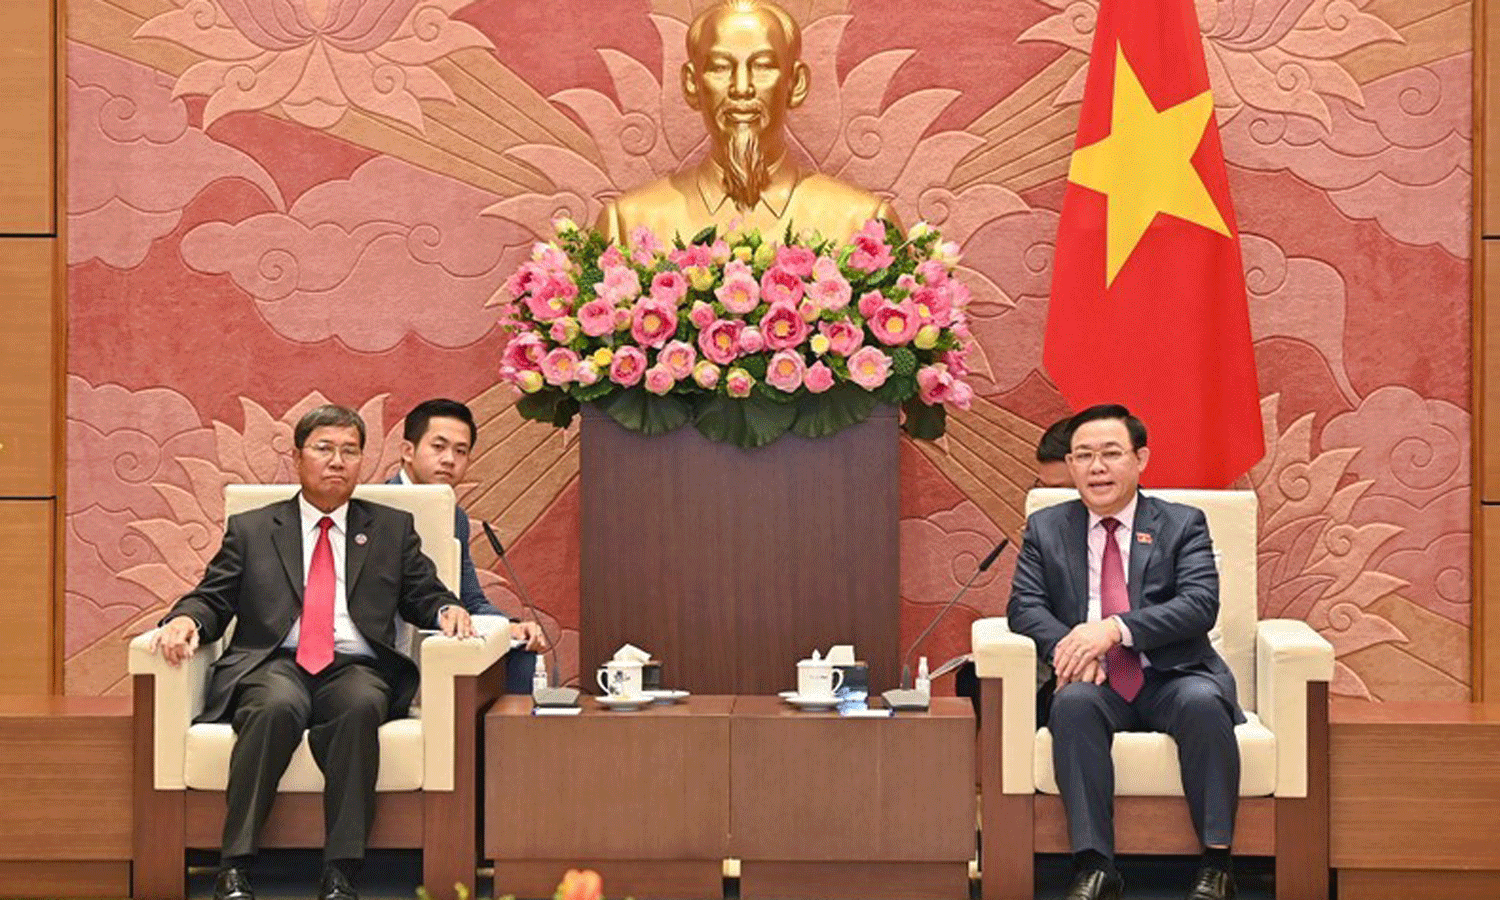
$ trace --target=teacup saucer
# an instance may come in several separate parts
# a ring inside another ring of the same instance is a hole
[[[783,699],[802,710],[815,711],[835,709],[842,702],[841,698],[833,694],[813,696],[803,696],[793,692],[788,695],[783,695]]]
[[[603,707],[619,711],[630,711],[638,709],[653,702],[653,698],[647,694],[630,696],[602,695],[595,698]]]
[[[657,703],[669,704],[686,698],[690,696],[690,692],[686,690],[681,690],[658,689],[654,690],[646,690],[642,693]]]

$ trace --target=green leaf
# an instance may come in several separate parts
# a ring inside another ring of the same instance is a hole
[[[524,418],[550,424],[558,424],[558,418],[565,413],[566,417],[558,427],[566,427],[578,407],[576,402],[556,387],[546,387],[534,393],[523,395],[516,403],[517,410]]]
[[[714,394],[700,405],[697,415],[696,428],[709,439],[734,445],[744,449],[751,449],[766,445],[777,439],[789,429],[797,416],[797,407],[792,404],[778,404],[754,396],[740,400]]]
[[[902,427],[914,438],[929,440],[934,440],[943,436],[946,426],[946,409],[940,405],[929,406],[914,397],[906,401],[903,407],[906,417]]]
[[[891,375],[884,384],[873,392],[877,399],[892,405],[900,405],[915,394],[917,385],[914,377],[908,376]]]
[[[687,423],[691,417],[692,408],[688,402],[678,397],[653,395],[639,386],[608,395],[596,402],[596,406],[627,429],[648,435],[657,435],[669,432]]]
[[[835,386],[823,394],[808,394],[798,401],[798,416],[791,428],[793,433],[809,438],[827,437],[868,418],[878,401],[873,394],[852,383],[842,383]]]
[[[600,379],[591,385],[574,387],[572,391],[573,397],[579,401],[584,403],[597,401],[619,387],[605,376],[601,375]]]
[[[712,243],[715,240],[717,232],[717,226],[710,225],[694,235],[689,243],[694,244]]]

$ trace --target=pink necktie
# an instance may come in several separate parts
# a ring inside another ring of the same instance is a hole
[[[1121,523],[1110,516],[1101,520],[1106,536],[1102,558],[1100,587],[1101,617],[1106,618],[1128,612],[1130,608],[1122,556],[1115,534]],[[1142,687],[1144,678],[1139,655],[1134,649],[1118,644],[1105,654],[1108,683],[1125,701],[1133,701]]]
[[[310,674],[317,674],[332,662],[334,653],[333,612],[336,581],[329,531],[334,521],[325,515],[318,523],[320,530],[313,552],[306,583],[296,658],[297,663]]]

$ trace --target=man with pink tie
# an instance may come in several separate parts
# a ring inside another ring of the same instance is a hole
[[[1117,731],[1150,730],[1168,732],[1178,744],[1182,779],[1192,819],[1203,846],[1203,859],[1188,900],[1223,900],[1236,894],[1229,861],[1241,772],[1234,725],[1243,721],[1232,673],[1208,641],[1219,610],[1218,577],[1206,518],[1200,510],[1141,494],[1137,483],[1149,459],[1146,427],[1122,405],[1102,405],[1089,408],[1072,418],[1068,467],[1081,499],[1038,511],[1028,520],[1008,606],[1009,628],[1036,641],[1038,658],[1050,664],[1053,676],[1041,690],[1049,696],[1054,768],[1067,815],[1076,875],[1067,900],[1112,900],[1120,897],[1124,884],[1114,865],[1112,738]]]
[[[231,721],[236,734],[227,787],[227,810],[214,900],[254,900],[248,874],[281,777],[306,730],[313,756],[325,776],[325,866],[319,900],[358,900],[353,884],[363,858],[373,811],[379,760],[377,729],[386,720],[404,715],[419,685],[416,665],[394,647],[396,614],[421,627],[439,626],[446,635],[472,636],[469,614],[440,582],[416,532],[410,513],[351,498],[360,474],[366,426],[354,410],[330,405],[310,410],[294,427],[295,463],[302,490],[296,497],[230,517],[220,548],[197,587],[174,605],[156,636],[157,649],[174,666],[193,654],[200,641],[218,641],[232,620],[237,624],[227,649],[213,667],[201,721]]]

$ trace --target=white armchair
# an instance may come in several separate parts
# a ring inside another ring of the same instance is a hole
[[[1235,675],[1240,703],[1249,721],[1235,728],[1242,756],[1241,801],[1234,845],[1236,853],[1277,857],[1277,896],[1289,900],[1328,897],[1328,772],[1327,687],[1333,671],[1333,647],[1303,621],[1258,620],[1256,574],[1257,500],[1250,491],[1160,490],[1152,495],[1201,508],[1207,515],[1220,575],[1220,614],[1211,640]],[[1029,900],[1033,895],[1033,852],[1069,852],[1065,815],[1052,766],[1051,734],[1044,724],[1035,722],[1036,691],[1044,675],[1032,640],[1010,631],[1004,617],[974,621],[970,637],[981,688],[981,765],[983,894],[985,900]],[[1116,844],[1120,853],[1196,853],[1199,849],[1182,794],[1175,742],[1163,733],[1124,733],[1116,735],[1112,751],[1116,777]],[[1078,497],[1072,489],[1042,489],[1028,495],[1027,513]]]
[[[421,847],[424,852],[424,880],[436,897],[451,893],[455,881],[473,885],[477,861],[477,756],[479,716],[503,690],[510,629],[502,617],[485,617],[482,639],[461,641],[436,635],[417,642],[414,630],[407,629],[399,639],[409,649],[419,644],[420,700],[409,717],[390,721],[379,728],[380,766],[371,847]],[[228,723],[192,723],[205,701],[209,669],[229,638],[200,648],[193,658],[175,669],[150,649],[151,631],[132,640],[127,661],[135,694],[135,897],[167,900],[185,897],[185,848],[217,848],[222,827],[229,758],[236,737]],[[457,592],[460,554],[454,535],[455,498],[447,486],[361,485],[354,496],[412,512],[422,544],[445,585]],[[304,737],[279,785],[279,795],[263,834],[263,846],[322,846],[322,778]],[[226,516],[288,498],[298,489],[295,485],[230,485],[226,490]]]

